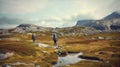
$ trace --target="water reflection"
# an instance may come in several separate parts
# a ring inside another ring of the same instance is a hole
[[[82,53],[73,53],[71,54],[66,55],[68,56],[62,57],[58,57],[58,61],[57,64],[56,64],[52,67],[56,67],[64,65],[74,64],[82,60],[83,60],[85,59],[78,58],[78,56],[84,54]]]

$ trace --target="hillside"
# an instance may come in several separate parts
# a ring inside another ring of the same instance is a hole
[[[81,27],[77,26],[79,27],[75,26],[71,27],[57,28],[44,27],[35,25],[33,24],[21,24],[19,25],[15,28],[11,29],[0,29],[1,34],[5,34],[4,35],[12,33],[42,33],[42,35],[52,35],[53,33],[57,33],[60,37],[63,36],[79,36],[83,35],[96,33],[100,32],[100,31],[90,27],[79,26]]]
[[[11,31],[14,32],[23,33],[30,32],[42,32],[49,31],[53,28],[39,26],[32,24],[21,24],[19,25]]]
[[[115,12],[111,13],[111,14],[107,16],[102,19],[98,20],[78,20],[76,26],[83,26],[90,27],[100,30],[111,31],[115,30],[113,31],[120,31],[120,13],[118,12]]]

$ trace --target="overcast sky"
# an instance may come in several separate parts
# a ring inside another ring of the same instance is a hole
[[[38,26],[55,27],[61,27],[74,26],[78,20],[93,19],[100,19],[115,11],[120,11],[120,7],[119,9],[120,4],[120,0],[0,0],[0,28],[5,28],[14,27],[20,24],[26,23],[26,24],[30,23],[31,24],[40,25]]]

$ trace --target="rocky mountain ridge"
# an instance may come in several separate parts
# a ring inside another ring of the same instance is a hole
[[[120,31],[120,13],[118,12],[115,12],[111,13],[111,14],[107,16],[102,19],[98,20],[78,20],[76,26],[81,26],[90,27],[94,28],[98,30],[102,30],[109,31],[113,30]]]
[[[2,34],[11,33],[31,33],[38,32],[44,35],[47,35],[47,33],[52,34],[53,33],[57,33],[59,37],[60,36],[76,36],[77,35],[78,36],[90,34],[96,33],[100,32],[100,31],[93,28],[87,27],[79,27],[75,26],[71,27],[57,28],[52,28],[39,26],[32,24],[22,24],[18,25],[16,28],[5,30],[7,31]],[[3,29],[2,30],[3,32]]]
[[[12,32],[27,33],[25,32],[43,32],[51,30],[53,28],[48,27],[36,26],[38,25],[30,24],[21,24],[15,28],[14,29]]]
[[[118,11],[116,11],[107,16],[102,19],[109,19],[107,20],[111,19],[120,18],[120,12]]]

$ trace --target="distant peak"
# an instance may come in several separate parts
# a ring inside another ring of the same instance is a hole
[[[120,11],[116,11],[114,12],[110,14],[119,14],[120,16]]]
[[[109,15],[104,18],[105,19],[109,19],[120,18],[120,11],[117,11],[113,12]]]

